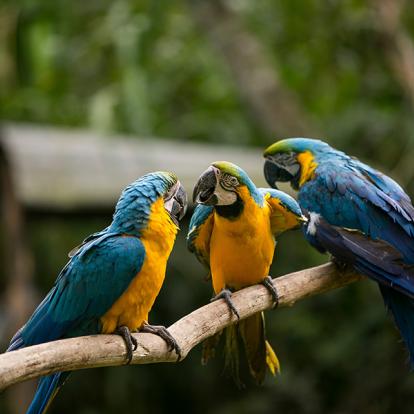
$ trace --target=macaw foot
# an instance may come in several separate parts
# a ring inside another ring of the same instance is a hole
[[[127,356],[127,366],[131,363],[133,355],[133,351],[137,350],[138,343],[135,337],[132,336],[130,331],[128,327],[126,326],[121,326],[116,329],[114,333],[119,335],[124,339],[127,351],[126,358]]]
[[[175,351],[178,357],[177,362],[181,360],[181,349],[179,345],[174,338],[167,329],[163,326],[158,326],[154,325],[144,324],[140,330],[140,332],[147,333],[151,333],[160,337],[167,343],[169,351]]]
[[[349,265],[345,262],[344,262],[332,255],[330,257],[330,261],[335,265],[340,272],[343,272],[348,269]]]
[[[229,289],[224,288],[224,289],[211,299],[210,302],[212,302],[220,299],[224,299],[224,300],[228,306],[232,314],[233,314],[238,318],[236,319],[240,319],[240,316],[231,299],[232,293]]]
[[[279,302],[279,298],[277,290],[275,286],[271,277],[270,276],[266,276],[261,283],[264,285],[271,295],[273,299],[274,303],[273,308],[275,308],[278,306]]]

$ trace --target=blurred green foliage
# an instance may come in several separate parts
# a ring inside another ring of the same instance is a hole
[[[232,74],[222,57],[193,18],[191,1],[109,0],[58,0],[2,0],[0,7],[0,118],[8,120],[91,127],[103,133],[122,132],[143,136],[158,136],[221,143],[265,146],[274,140],[249,113]],[[282,375],[275,379],[269,378],[263,388],[251,386],[240,392],[223,374],[219,358],[207,367],[199,366],[199,350],[194,350],[182,364],[103,369],[75,373],[57,398],[50,413],[116,413],[122,411],[146,413],[176,412],[187,413],[352,413],[411,413],[414,402],[414,378],[409,372],[406,356],[374,284],[363,282],[350,287],[305,301],[290,308],[268,313],[267,331],[282,361]],[[249,31],[263,44],[280,82],[297,95],[299,103],[321,134],[333,144],[393,174],[413,194],[414,121],[412,104],[390,65],[371,2],[356,0],[253,2],[245,0],[231,0],[228,5]],[[28,216],[28,235],[36,260],[36,280],[42,293],[46,293],[66,259],[66,253],[86,235],[105,226],[110,216],[93,219]],[[211,291],[209,284],[203,282],[204,271],[186,251],[182,233],[170,261],[168,276],[152,315],[152,322],[168,324],[208,301]],[[297,232],[283,236],[279,244],[272,273],[276,275],[317,264],[327,260],[308,247]],[[406,7],[402,19],[402,29],[412,36],[414,31],[414,8]],[[0,398],[0,412],[6,412],[5,399]]]
[[[12,45],[13,64],[17,66],[7,81],[10,86],[1,92],[3,101],[2,116],[9,119],[53,123],[65,125],[88,125],[103,131],[122,131],[143,135],[154,135],[204,140],[236,141],[238,137],[248,143],[255,132],[244,117],[241,105],[237,98],[237,91],[229,73],[198,30],[183,2],[153,1],[58,1],[50,1],[27,1],[25,7],[20,7],[12,0],[4,10],[15,20],[16,44]]]
[[[105,132],[122,131],[139,135],[153,135],[198,140],[263,145],[272,141],[250,117],[240,99],[238,88],[225,62],[194,21],[188,1],[137,0],[41,1],[3,0],[0,11],[3,24],[0,79],[3,83],[0,92],[2,118],[74,126],[89,126]],[[312,116],[321,134],[342,147],[353,147],[360,155],[371,156],[379,164],[392,169],[405,151],[413,146],[413,124],[412,109],[387,62],[384,44],[379,34],[380,26],[370,4],[361,0],[319,2],[315,1],[249,2],[245,0],[228,1],[246,26],[263,44],[282,82],[296,93],[305,111]],[[414,12],[408,6],[404,12],[405,29],[413,31]]]

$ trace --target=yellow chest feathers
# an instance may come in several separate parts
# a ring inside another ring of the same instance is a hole
[[[314,159],[314,157],[311,152],[307,151],[306,151],[302,153],[300,153],[297,157],[297,159],[301,166],[301,174],[299,182],[299,186],[301,186],[310,179],[313,178],[315,169],[318,165]]]
[[[103,333],[111,333],[119,326],[125,325],[131,330],[139,329],[144,321],[148,320],[148,314],[160,290],[164,280],[167,261],[172,249],[178,229],[168,214],[164,207],[164,200],[161,198],[152,205],[149,221],[147,227],[142,233],[140,239],[144,246],[146,252],[144,262],[140,271],[130,284],[126,290],[101,319]]]
[[[214,290],[218,292],[227,286],[236,289],[258,283],[268,274],[273,257],[275,245],[275,241],[271,231],[268,205],[266,204],[262,207],[258,206],[247,192],[247,188],[240,189],[244,205],[243,211],[240,217],[234,220],[229,220],[214,212],[214,225],[210,242],[210,264]]]

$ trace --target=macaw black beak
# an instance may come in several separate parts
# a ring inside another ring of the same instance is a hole
[[[179,227],[179,222],[185,215],[187,210],[188,202],[187,198],[187,194],[184,188],[178,180],[174,194],[165,202],[165,206],[175,224]]]
[[[268,159],[265,160],[264,169],[264,175],[267,182],[270,186],[276,189],[278,189],[277,184],[277,177],[278,175],[275,167],[273,163]]]
[[[180,222],[185,215],[187,210],[188,205],[188,201],[187,194],[184,188],[180,183],[176,192],[174,196],[175,201],[173,205],[172,214],[176,216]]]
[[[217,183],[217,179],[218,171],[216,167],[210,166],[200,177],[196,184],[194,188],[193,195],[193,202],[206,205],[213,205],[217,204],[217,196],[215,195],[215,191]]]
[[[265,157],[264,172],[265,178],[268,184],[273,188],[278,189],[277,182],[288,182],[294,180],[295,176],[290,173],[288,169],[279,164],[274,156],[270,155],[266,155]]]

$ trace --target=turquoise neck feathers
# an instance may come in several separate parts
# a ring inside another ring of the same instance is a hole
[[[109,229],[110,231],[124,233],[139,236],[142,230],[146,228],[150,216],[152,204],[170,187],[175,184],[177,180],[175,175],[158,172],[148,174],[140,178],[125,188],[116,206],[112,222]]]

